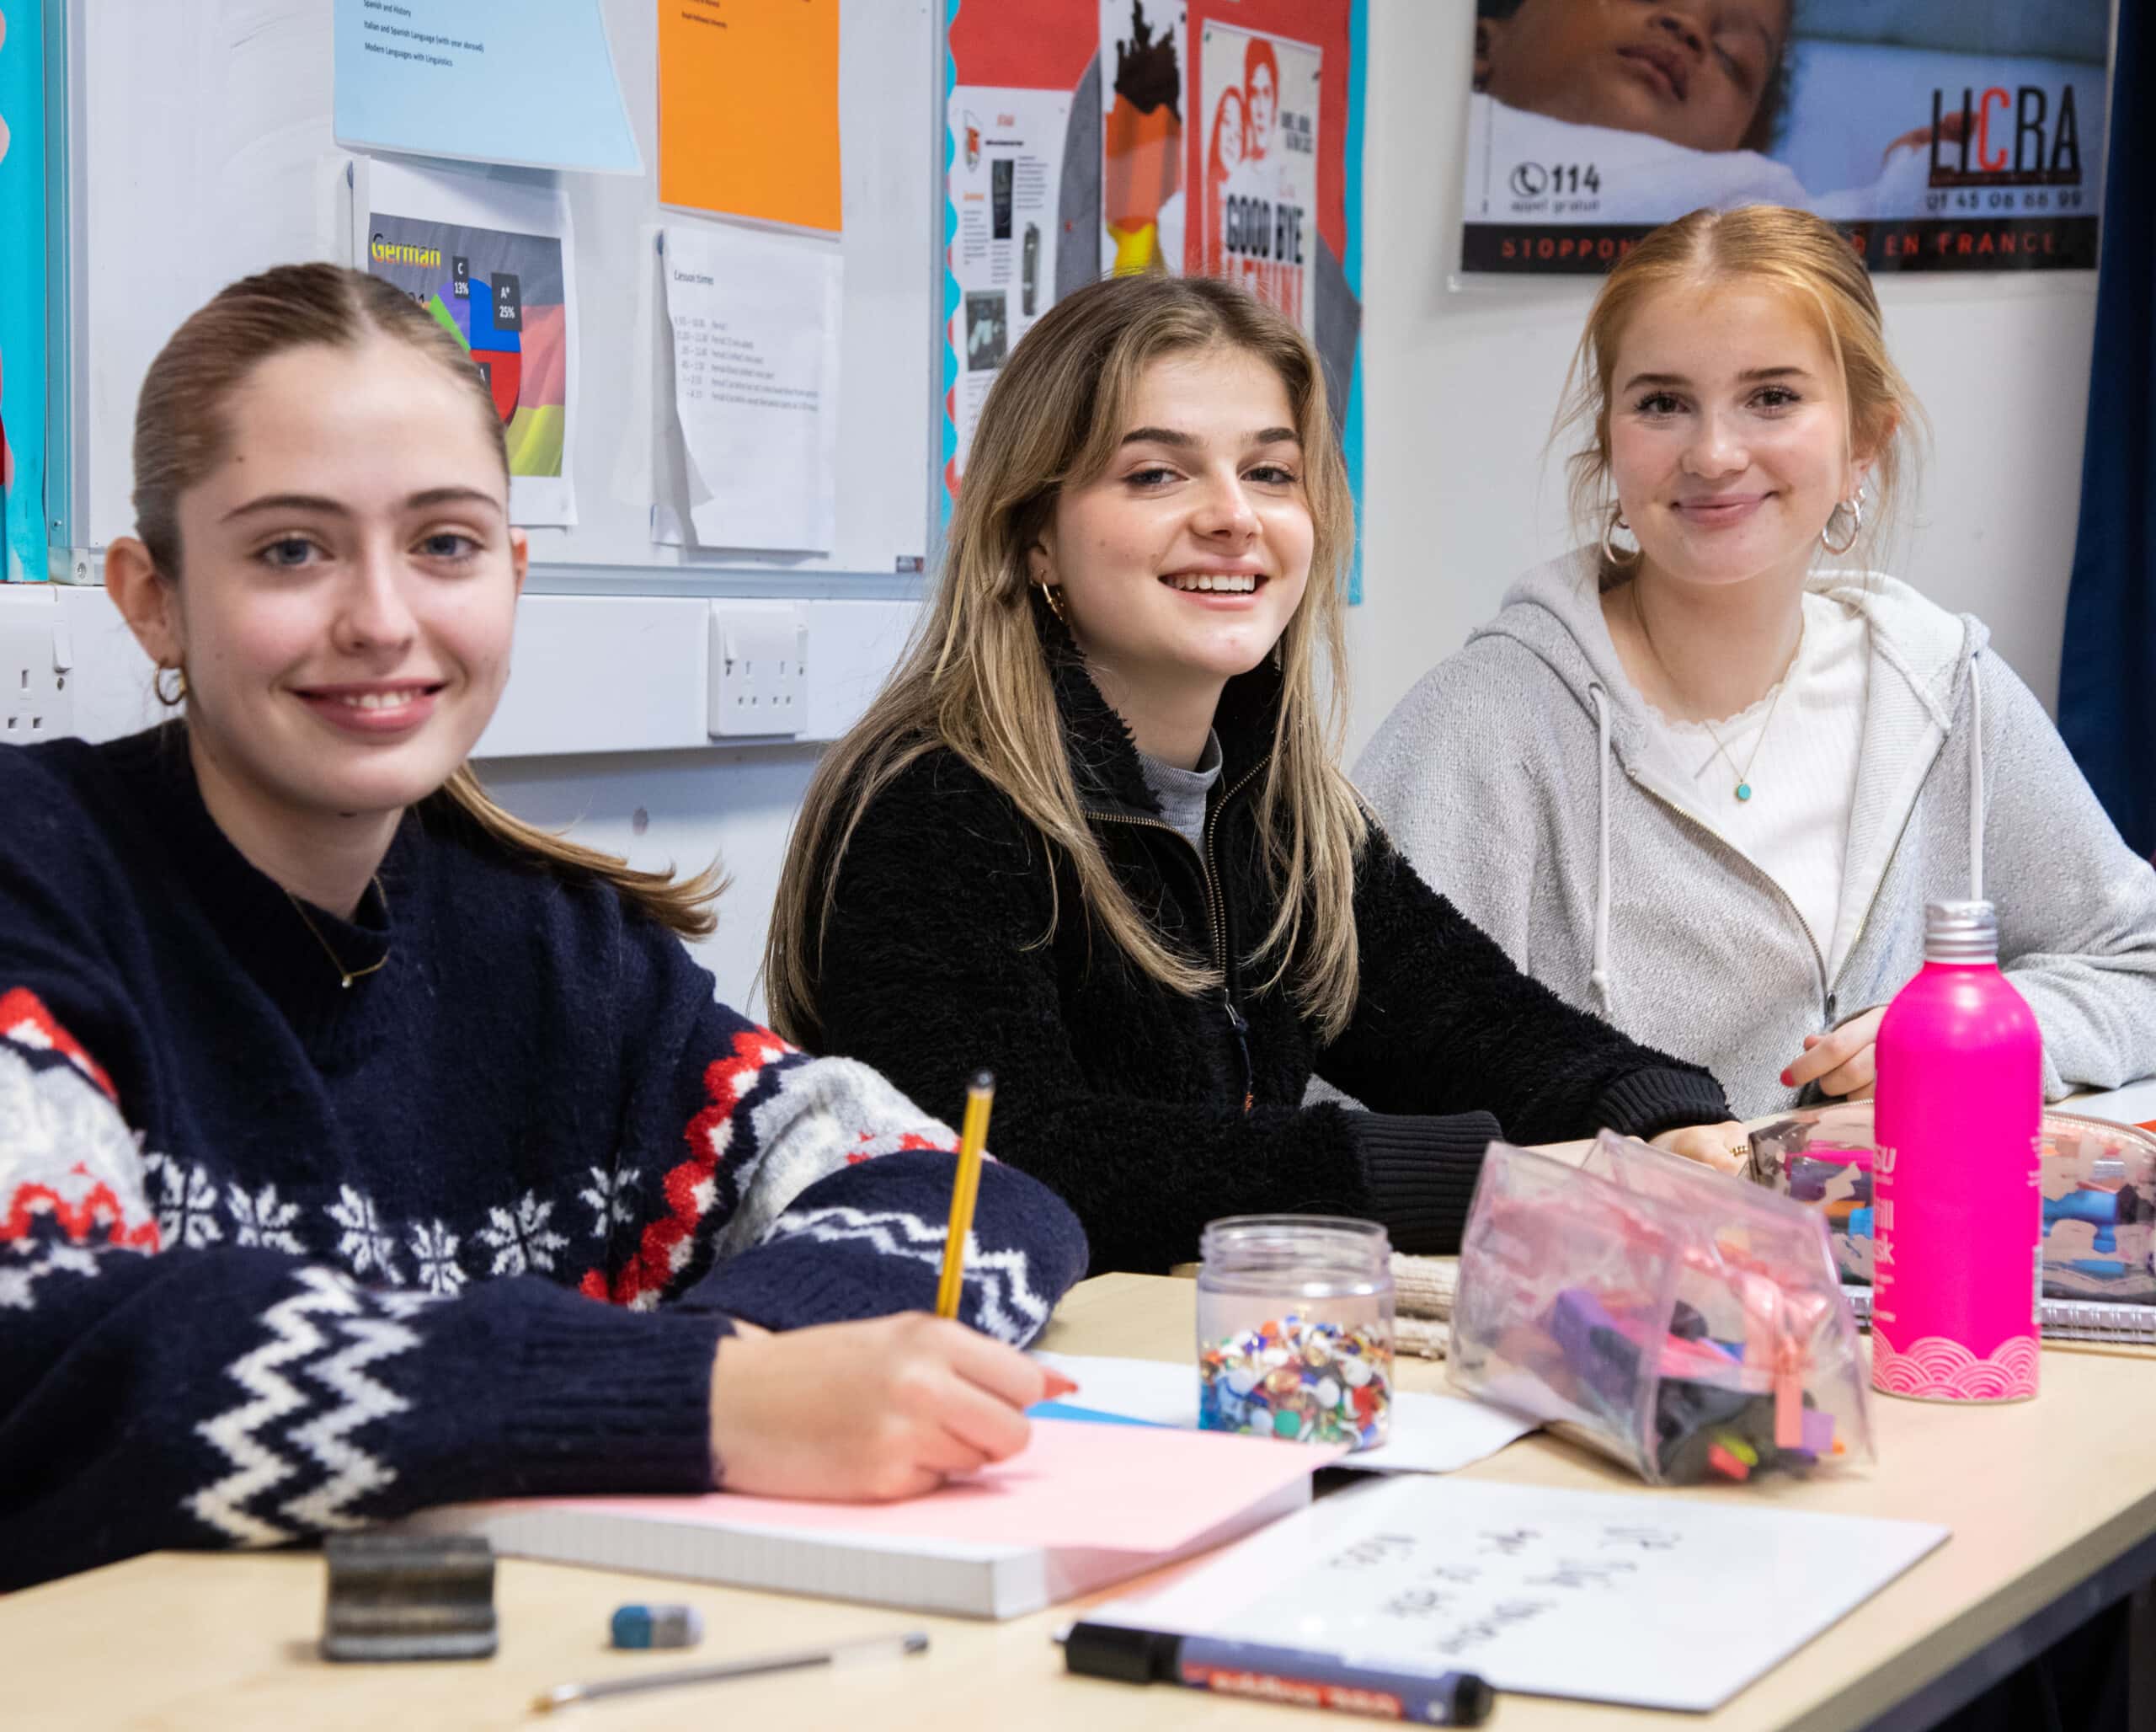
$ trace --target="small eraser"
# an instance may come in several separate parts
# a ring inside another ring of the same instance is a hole
[[[701,1641],[703,1632],[702,1615],[692,1606],[684,1605],[630,1603],[618,1607],[611,1616],[611,1644],[617,1649],[669,1649],[692,1647]]]

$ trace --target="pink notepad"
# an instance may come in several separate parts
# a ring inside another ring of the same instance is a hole
[[[1155,1553],[1177,1550],[1347,1453],[1345,1447],[1308,1446],[1229,1435],[1142,1426],[1040,1419],[1033,1423],[1031,1445],[1021,1455],[918,1499],[889,1504],[819,1503],[734,1494],[543,1499],[548,1509],[674,1522],[695,1521],[798,1533]]]

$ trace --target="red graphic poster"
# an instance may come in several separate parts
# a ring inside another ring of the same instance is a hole
[[[1312,281],[1317,252],[1316,163],[1322,56],[1315,45],[1209,22],[1197,29],[1202,125],[1200,221],[1185,249],[1187,270],[1231,277],[1314,333]]]
[[[947,110],[943,470],[947,499],[957,495],[970,429],[1005,358],[1032,323],[1063,296],[1114,270],[1213,271],[1238,278],[1309,331],[1324,362],[1352,479],[1360,484],[1360,92],[1364,0],[953,0],[945,96]]]

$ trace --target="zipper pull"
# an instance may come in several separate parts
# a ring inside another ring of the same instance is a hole
[[[1247,1024],[1224,986],[1223,1002],[1230,1026],[1235,1035],[1245,1077],[1245,1090],[1242,1105],[1243,1111],[1246,1115],[1254,1107],[1254,1075],[1247,1038]]]
[[[1834,1026],[1837,1014],[1837,995],[1831,991],[1825,996],[1824,1005],[1825,1025],[1829,1030]]]

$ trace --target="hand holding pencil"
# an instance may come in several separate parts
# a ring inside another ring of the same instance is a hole
[[[1028,1441],[1027,1407],[1074,1390],[1070,1380],[956,1319],[963,1299],[964,1257],[979,1190],[993,1082],[984,1074],[969,1090],[935,1318],[920,1312],[771,1334],[751,1328],[721,1341],[712,1382],[711,1425],[715,1476],[724,1489],[767,1495],[878,1502],[921,1494],[946,1480],[1017,1453]]]

